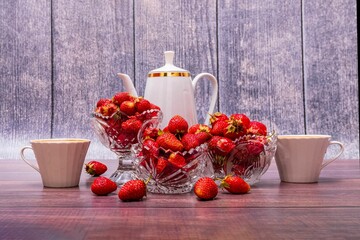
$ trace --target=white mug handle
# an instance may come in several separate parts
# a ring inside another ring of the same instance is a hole
[[[25,159],[24,152],[26,149],[30,149],[33,150],[31,146],[27,146],[23,147],[20,151],[20,155],[22,160],[37,171],[40,172],[39,168],[36,166],[32,164],[27,160]]]
[[[335,141],[330,141],[329,145],[328,147],[333,144],[340,146],[340,150],[338,154],[334,157],[331,159],[324,161],[324,163],[322,165],[321,169],[322,169],[328,165],[329,164],[336,160],[343,152],[344,150],[344,146],[341,142]]]

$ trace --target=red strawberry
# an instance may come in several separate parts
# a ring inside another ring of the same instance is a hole
[[[136,112],[135,103],[132,101],[125,101],[121,103],[120,107],[120,111],[126,114],[126,115],[131,116],[135,114]]]
[[[204,124],[196,124],[192,126],[188,129],[188,133],[192,133],[195,134],[203,132],[210,133],[211,129],[210,127]]]
[[[187,132],[189,127],[187,122],[184,118],[179,115],[176,115],[170,119],[168,124],[168,128],[169,132],[173,133],[174,134],[183,134]]]
[[[225,137],[217,136],[213,136],[210,141],[209,144],[209,149],[215,153],[216,155],[225,156],[229,153],[234,149],[235,145],[232,140]]]
[[[221,182],[220,187],[224,188],[225,189],[229,192],[235,194],[242,194],[247,193],[249,192],[251,188],[249,184],[240,177],[238,176],[226,176]]]
[[[228,120],[228,118],[224,113],[218,112],[213,113],[215,114],[209,115],[211,116],[210,118],[210,122],[213,127],[214,125],[217,121],[224,121]]]
[[[99,176],[107,171],[107,166],[104,164],[100,162],[96,161],[91,161],[86,164],[85,165],[85,171],[89,174],[93,176]]]
[[[110,194],[110,193],[115,191],[117,188],[117,187],[116,183],[109,179],[110,178],[102,177],[103,176],[96,178],[93,182],[91,186],[91,190],[94,194],[99,195],[101,196]]]
[[[213,136],[224,136],[225,132],[226,132],[228,127],[229,127],[229,124],[227,120],[219,120],[214,123],[212,128],[210,132]]]
[[[144,181],[142,180],[131,180],[127,182],[126,182],[121,188],[118,194],[119,199],[120,199],[123,201],[134,201],[141,200],[145,195],[146,197],[146,185]]]
[[[153,157],[157,157],[159,154],[159,146],[155,141],[155,140],[148,138],[149,139],[145,139],[145,141],[143,143],[142,151],[145,156]]]
[[[246,130],[249,128],[250,123],[250,119],[244,114],[240,114],[236,113],[238,114],[232,114],[229,119],[232,121],[236,122],[237,126],[240,126]]]
[[[156,140],[157,137],[159,136],[160,130],[159,128],[149,127],[148,127],[144,129],[142,137],[144,139],[150,138]]]
[[[199,199],[204,200],[211,200],[215,198],[217,196],[218,192],[218,187],[214,180],[209,177],[203,177],[198,180],[197,181],[194,186],[194,192]]]
[[[199,144],[202,144],[210,140],[212,136],[210,133],[205,132],[201,132],[196,134],[195,135],[199,142]]]
[[[247,142],[246,148],[249,154],[252,155],[259,155],[264,149],[264,145],[260,142],[254,141],[251,141]]]
[[[112,102],[112,100],[110,99],[102,98],[97,102],[96,107],[98,108],[103,106],[107,104]]]
[[[182,137],[181,141],[184,147],[184,150],[188,151],[193,148],[194,148],[200,145],[200,143],[196,135],[196,134],[187,133]]]
[[[251,121],[249,125],[249,129],[248,127],[247,132],[248,134],[259,135],[266,136],[267,134],[267,128],[263,123],[256,121]]]
[[[151,109],[151,103],[147,100],[143,98],[139,97],[136,101],[136,108],[137,112],[141,113],[143,112]]]
[[[142,125],[142,121],[139,120],[135,118],[129,118],[129,119],[123,122],[122,121],[121,127],[124,132],[128,133],[137,134],[139,131]]]
[[[131,96],[128,92],[120,92],[116,93],[113,97],[112,100],[116,105],[121,106],[121,104],[125,101],[129,101],[133,99],[135,97]]]
[[[186,165],[186,161],[184,157],[179,153],[171,153],[168,159],[169,162],[179,168],[181,168]]]
[[[158,159],[156,167],[156,173],[158,174],[162,173],[167,166],[168,164],[168,160],[166,158],[162,157],[158,158]]]
[[[153,109],[160,110],[160,107],[152,103],[150,105],[150,109]]]
[[[118,109],[118,108],[114,103],[110,102],[106,102],[105,104],[100,107],[99,106],[96,110],[96,112],[98,112],[105,116],[110,116],[115,113]]]
[[[178,151],[182,151],[183,149],[183,145],[180,140],[178,140],[174,134],[167,132],[166,132],[161,135],[157,137],[156,141],[160,147],[164,148],[166,150],[170,150],[175,152]]]

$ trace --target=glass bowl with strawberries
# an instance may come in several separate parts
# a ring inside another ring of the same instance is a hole
[[[210,130],[206,125],[198,124],[189,127],[185,119],[178,115],[170,119],[168,125],[163,129],[158,129],[159,122],[156,120],[151,120],[144,124],[142,129],[139,133],[139,143],[135,149],[136,157],[136,177],[144,180],[148,180],[147,187],[148,191],[153,193],[168,194],[178,194],[190,192],[197,179],[203,176],[213,174],[210,160],[208,156],[208,148],[207,142],[211,137]]]
[[[121,185],[133,178],[135,168],[134,165],[134,156],[131,149],[138,141],[137,135],[143,124],[145,122],[151,119],[161,119],[162,115],[159,107],[151,103],[147,100],[141,97],[136,97],[131,95],[127,92],[118,92],[110,99],[100,99],[97,103],[94,111],[92,114],[91,124],[94,131],[101,143],[117,155],[119,163],[118,168],[109,178],[119,185]]]
[[[214,176],[217,178],[223,178],[227,175],[234,175],[239,176],[251,185],[259,182],[262,175],[266,172],[274,157],[277,145],[277,136],[275,132],[268,133],[266,125],[257,121],[252,121],[244,114],[233,114],[229,116],[219,112],[213,114],[210,120],[212,137],[209,142],[209,154],[214,170]]]

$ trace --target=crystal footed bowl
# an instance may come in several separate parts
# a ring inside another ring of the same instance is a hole
[[[138,143],[137,135],[139,130],[129,131],[130,127],[124,128],[126,124],[128,125],[132,124],[140,126],[145,122],[151,119],[161,119],[162,115],[161,111],[157,109],[153,109],[142,112],[143,113],[132,116],[128,116],[119,110],[110,116],[103,116],[102,114],[95,112],[92,115],[91,124],[94,131],[101,143],[117,155],[119,163],[118,168],[110,177],[110,178],[119,185],[121,185],[133,178],[133,173],[135,169],[134,162],[135,157],[131,149],[133,145]],[[131,121],[138,122],[136,123],[131,123]]]
[[[227,175],[236,175],[242,177],[247,182],[252,185],[260,181],[261,177],[268,169],[271,163],[274,158],[277,146],[277,135],[273,132],[266,136],[246,135],[234,141],[235,146],[231,152],[225,156],[218,156],[213,151],[209,151],[210,158],[212,162],[214,170],[214,174],[216,178],[223,178]]]
[[[207,175],[213,175],[212,167],[208,153],[208,147],[207,143],[198,146],[188,151],[176,152],[169,150],[165,150],[161,147],[156,149],[150,149],[144,145],[142,140],[139,140],[139,143],[133,149],[136,155],[135,164],[136,168],[135,172],[136,178],[148,181],[147,186],[147,190],[152,193],[169,194],[178,194],[190,192],[198,178]],[[181,166],[172,163],[171,158],[181,158],[185,159],[185,164]],[[142,139],[140,131],[139,133],[139,139]],[[150,121],[150,124],[154,124],[154,121]]]

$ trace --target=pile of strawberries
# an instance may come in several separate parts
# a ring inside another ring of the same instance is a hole
[[[212,114],[210,119],[211,127],[210,133],[212,137],[209,142],[209,147],[211,159],[213,163],[214,171],[217,176],[223,176],[230,173],[235,173],[236,175],[243,176],[246,170],[256,161],[260,159],[260,154],[264,151],[264,147],[267,143],[267,128],[263,123],[256,121],[251,121],[249,117],[244,114],[233,114],[229,116],[219,112]],[[231,163],[231,167],[229,169],[229,163]]]
[[[145,128],[142,134],[142,138],[140,148],[138,155],[140,169],[138,171],[146,177],[151,175],[152,180],[161,182],[161,180],[166,178],[167,182],[162,182],[165,186],[168,183],[172,185],[177,185],[186,184],[192,174],[198,170],[197,168],[200,160],[203,155],[207,145],[205,144],[211,137],[208,126],[201,124],[190,126],[184,118],[178,115],[174,115],[169,121],[166,127],[162,129],[151,126]]]
[[[142,97],[135,97],[126,92],[118,92],[111,99],[103,98],[97,102],[94,115],[97,122],[97,126],[101,126],[100,129],[105,131],[106,136],[100,135],[100,137],[108,137],[111,141],[116,143],[117,146],[111,146],[115,148],[111,150],[117,150],[116,147],[120,149],[126,148],[130,148],[131,144],[137,143],[137,135],[143,123],[147,120],[157,116],[160,112],[160,108]]]

